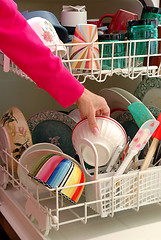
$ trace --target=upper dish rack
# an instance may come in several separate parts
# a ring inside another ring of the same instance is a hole
[[[120,75],[124,77],[127,77],[133,80],[137,78],[141,75],[145,75],[149,77],[161,77],[161,62],[159,66],[155,64],[151,66],[151,57],[157,58],[161,57],[161,53],[151,54],[151,43],[155,41],[161,44],[161,39],[150,39],[146,40],[133,40],[119,41],[119,43],[115,41],[111,42],[99,42],[82,44],[78,44],[68,43],[64,45],[67,50],[67,54],[62,60],[63,63],[68,70],[83,84],[88,78],[95,81],[100,82],[104,82],[108,76],[112,76],[114,74]],[[91,54],[91,58],[75,59],[70,59],[70,55],[72,47],[76,45],[80,47],[85,45],[93,51],[96,44],[101,50],[99,52],[99,57],[97,58],[92,57],[93,55]],[[11,71],[16,74],[32,81],[21,69],[19,69],[5,54],[2,61],[3,69],[6,72]],[[138,42],[146,43],[147,49],[147,54],[141,55],[135,55],[135,50]],[[88,62],[91,61],[91,65],[90,69],[73,69],[71,65],[75,62]],[[116,56],[114,52],[115,44],[124,44],[126,49],[124,54],[120,56]],[[111,45],[111,54],[108,58],[104,50],[110,43]],[[114,61],[120,61],[124,61],[123,67],[118,68],[115,67]],[[106,69],[102,68],[104,61],[110,61],[110,66],[112,67]],[[99,62],[99,67],[96,71],[94,68],[94,61]],[[56,45],[56,55],[58,55],[57,49],[58,45]],[[143,59],[139,62],[138,59]]]

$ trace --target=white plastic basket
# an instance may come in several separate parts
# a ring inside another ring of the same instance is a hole
[[[107,173],[102,173],[98,167],[98,159],[97,152],[94,145],[87,139],[82,139],[80,146],[79,154],[81,163],[85,173],[87,182],[91,182],[92,183],[85,186],[85,192],[86,202],[90,203],[89,206],[95,211],[100,214],[101,217],[113,216],[115,212],[121,211],[127,209],[134,209],[139,210],[140,206],[161,202],[161,167],[152,167],[147,170],[143,171],[134,170],[136,171],[130,171],[128,174],[124,174],[120,176],[113,176],[114,174],[113,172]],[[91,170],[87,170],[84,163],[81,152],[81,144],[88,144],[88,146],[92,148],[94,154],[95,160],[95,168]]]

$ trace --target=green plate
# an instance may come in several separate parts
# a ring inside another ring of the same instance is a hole
[[[72,131],[74,127],[77,123],[67,115],[61,112],[51,111],[42,111],[44,112],[39,112],[34,115],[27,120],[32,136],[33,142],[34,144],[39,143],[46,142],[51,143],[56,145],[65,153],[73,157],[75,154],[75,150],[72,143],[71,138]]]
[[[150,106],[154,106],[161,109],[161,79],[159,78],[145,78],[145,79],[141,81],[141,82],[137,87],[134,93],[135,96],[142,101],[145,105]]]

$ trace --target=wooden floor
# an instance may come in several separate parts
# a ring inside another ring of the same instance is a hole
[[[0,212],[0,239],[3,240],[20,240],[20,239],[14,231],[10,225],[6,220]]]

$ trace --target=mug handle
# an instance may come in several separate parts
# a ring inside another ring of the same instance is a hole
[[[104,15],[99,19],[98,26],[100,26],[103,19],[107,17],[113,18],[114,16],[115,18],[116,13],[114,14],[108,14]]]
[[[81,165],[84,170],[89,177],[90,175],[91,180],[93,177],[93,180],[97,180],[98,178],[98,156],[97,151],[94,145],[89,139],[83,138],[79,140],[80,145],[79,146],[78,154],[80,157],[80,159]],[[95,166],[94,176],[91,176],[90,174],[85,167],[84,162],[84,158],[83,160],[81,145],[83,144],[88,145],[92,150],[94,154]]]

